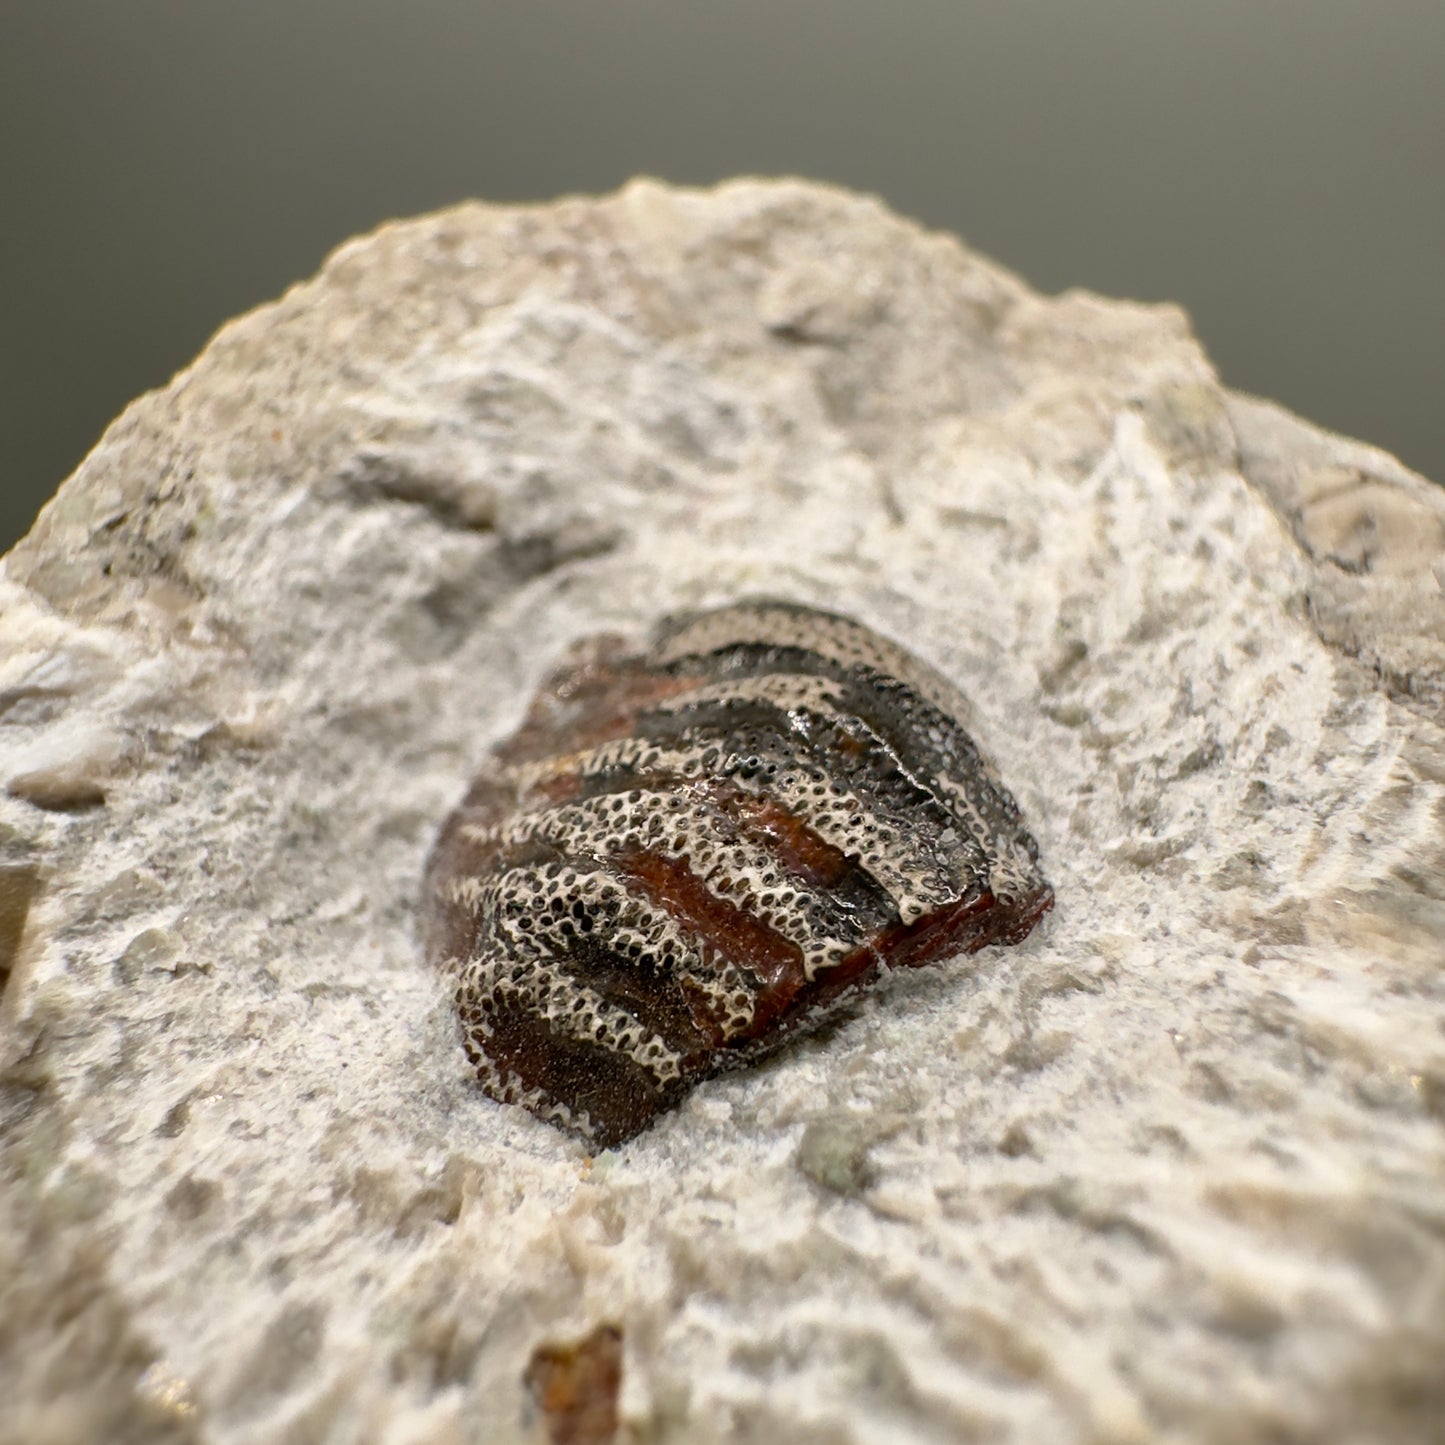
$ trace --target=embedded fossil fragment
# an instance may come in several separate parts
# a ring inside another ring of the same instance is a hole
[[[604,1323],[576,1342],[549,1342],[538,1346],[533,1352],[522,1379],[538,1411],[550,1445],[610,1445],[618,1431],[618,1400],[622,1379],[623,1336],[619,1326]]]
[[[1016,806],[957,719],[967,706],[953,685],[898,645],[839,615],[774,601],[750,601],[665,623],[643,656],[611,637],[585,642],[543,688],[520,730],[497,750],[443,829],[427,870],[427,952],[453,974],[466,1047],[486,1091],[607,1147],[637,1134],[705,1076],[761,1058],[825,1017],[830,1006],[890,969],[1023,939],[1054,900]]]

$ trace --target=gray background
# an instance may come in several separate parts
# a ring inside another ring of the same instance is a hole
[[[802,174],[876,192],[901,211],[956,232],[1048,291],[1072,286],[1187,305],[1227,384],[1273,396],[1314,420],[1383,445],[1437,480],[1445,476],[1445,3],[1437,0],[527,0],[0,0],[0,548],[8,547],[125,402],[187,363],[219,324],[312,272],[332,245],[377,222],[475,196],[508,201],[614,188],[634,172],[701,184],[739,172]]]

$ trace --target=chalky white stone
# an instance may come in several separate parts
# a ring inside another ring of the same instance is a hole
[[[694,192],[642,181],[613,196],[530,207],[467,205],[348,241],[313,279],[224,328],[186,372],[128,407],[0,569],[0,1431],[4,1442],[534,1442],[524,1375],[538,1347],[622,1329],[621,1429],[661,1445],[823,1441],[1430,1442],[1445,1414],[1445,975],[1445,493],[1388,456],[1224,388],[1180,311],[1078,293],[1044,297],[999,265],[862,197],[810,184],[746,181]],[[601,1158],[485,1097],[460,1046],[452,987],[420,961],[419,883],[440,822],[571,640],[763,593],[839,608],[957,679],[974,707],[963,721],[1021,804],[1059,904],[1025,945],[891,976],[835,1028],[695,1090],[665,1122]]]

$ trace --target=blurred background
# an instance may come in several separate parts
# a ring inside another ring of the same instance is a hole
[[[1440,0],[660,0],[0,0],[0,550],[8,548],[125,403],[186,364],[221,323],[309,274],[336,243],[383,220],[475,197],[506,201],[612,189],[637,172],[700,185],[737,173],[798,173],[877,193],[899,211],[956,233],[1048,292],[1079,285],[1117,296],[1182,302],[1227,384],[1273,397],[1315,421],[1384,446],[1427,475],[1445,482],[1445,25]]]

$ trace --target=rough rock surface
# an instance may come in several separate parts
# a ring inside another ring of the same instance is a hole
[[[615,197],[528,208],[460,207],[346,244],[313,280],[223,329],[191,369],[123,414],[3,566],[0,625],[0,1440],[449,1442],[540,1438],[524,1376],[539,1345],[623,1330],[622,1437],[648,1441],[1433,1441],[1445,1408],[1445,496],[1386,456],[1222,389],[1180,312],[1073,294],[1045,298],[949,237],[927,234],[866,199],[808,185],[745,182],[698,194],[637,182]],[[762,591],[848,611],[942,666],[974,700],[974,726],[1037,833],[1059,906],[1026,944],[893,979],[840,1025],[753,1072],[712,1081],[644,1137],[596,1160],[541,1122],[488,1101],[470,1082],[443,983],[419,964],[415,925],[420,868],[439,822],[567,641],[600,628],[641,632],[663,611]]]

